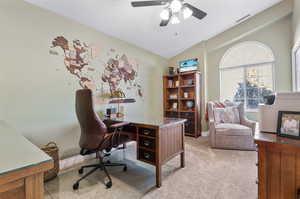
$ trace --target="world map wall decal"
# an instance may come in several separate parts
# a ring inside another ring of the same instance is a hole
[[[116,93],[123,93],[127,98],[127,95],[131,95],[131,97],[137,96],[143,98],[142,86],[138,82],[138,73],[139,65],[125,54],[120,54],[113,49],[110,50],[100,56],[99,49],[86,43],[76,39],[71,41],[67,40],[64,36],[58,36],[53,39],[50,49],[50,54],[63,57],[63,63],[69,74],[76,78],[81,88],[89,88],[98,91],[105,92],[109,92],[111,97]],[[104,91],[106,87],[108,91]]]

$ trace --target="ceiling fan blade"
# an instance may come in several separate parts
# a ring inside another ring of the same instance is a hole
[[[162,0],[159,0],[155,1],[139,1],[131,2],[131,5],[134,7],[138,7],[153,6],[159,6],[164,5],[168,2],[163,0]]]
[[[185,3],[184,5],[189,8],[193,11],[193,14],[192,15],[197,18],[201,20],[202,19],[208,14],[203,11],[195,7],[188,3]]]
[[[170,19],[166,20],[162,20],[160,24],[161,27],[167,26],[170,20]]]

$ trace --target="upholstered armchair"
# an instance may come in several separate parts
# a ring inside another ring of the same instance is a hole
[[[215,102],[208,102],[208,108],[209,130],[211,147],[216,148],[226,149],[249,150],[255,150],[254,137],[256,125],[256,122],[248,120],[245,115],[244,107],[243,103],[238,105],[231,103],[226,103],[223,108],[217,108]]]

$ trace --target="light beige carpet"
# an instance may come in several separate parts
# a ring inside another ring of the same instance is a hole
[[[111,161],[122,161],[128,163],[128,172],[123,172],[121,168],[114,168],[108,169],[113,179],[113,185],[111,189],[106,189],[103,184],[104,174],[100,171],[93,174],[81,183],[78,191],[72,191],[72,184],[79,178],[78,167],[71,169],[62,172],[58,178],[50,182],[45,185],[46,195],[46,199],[107,199],[132,199],[139,198],[148,199],[152,198],[159,199],[183,199],[187,198],[192,199],[252,199],[257,198],[257,187],[255,183],[257,176],[257,169],[255,165],[257,152],[210,149],[207,137],[201,137],[197,139],[186,137],[186,166],[183,170],[179,168],[179,158],[175,158],[163,167],[163,185],[160,189],[155,188],[155,178],[154,167],[145,164],[136,160],[135,149],[135,143],[130,144],[125,153],[121,151],[115,152]]]

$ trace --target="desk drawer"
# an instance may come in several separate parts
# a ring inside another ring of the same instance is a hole
[[[150,138],[140,136],[139,139],[139,146],[147,148],[154,150],[155,150],[155,145],[156,147],[155,142],[156,141],[153,137],[152,139]]]
[[[155,155],[155,153],[147,150],[141,149],[139,149],[139,160],[153,163],[154,165],[156,161],[154,160],[156,160]]]
[[[155,129],[143,128],[139,128],[139,134],[142,135],[154,137],[156,137]]]

